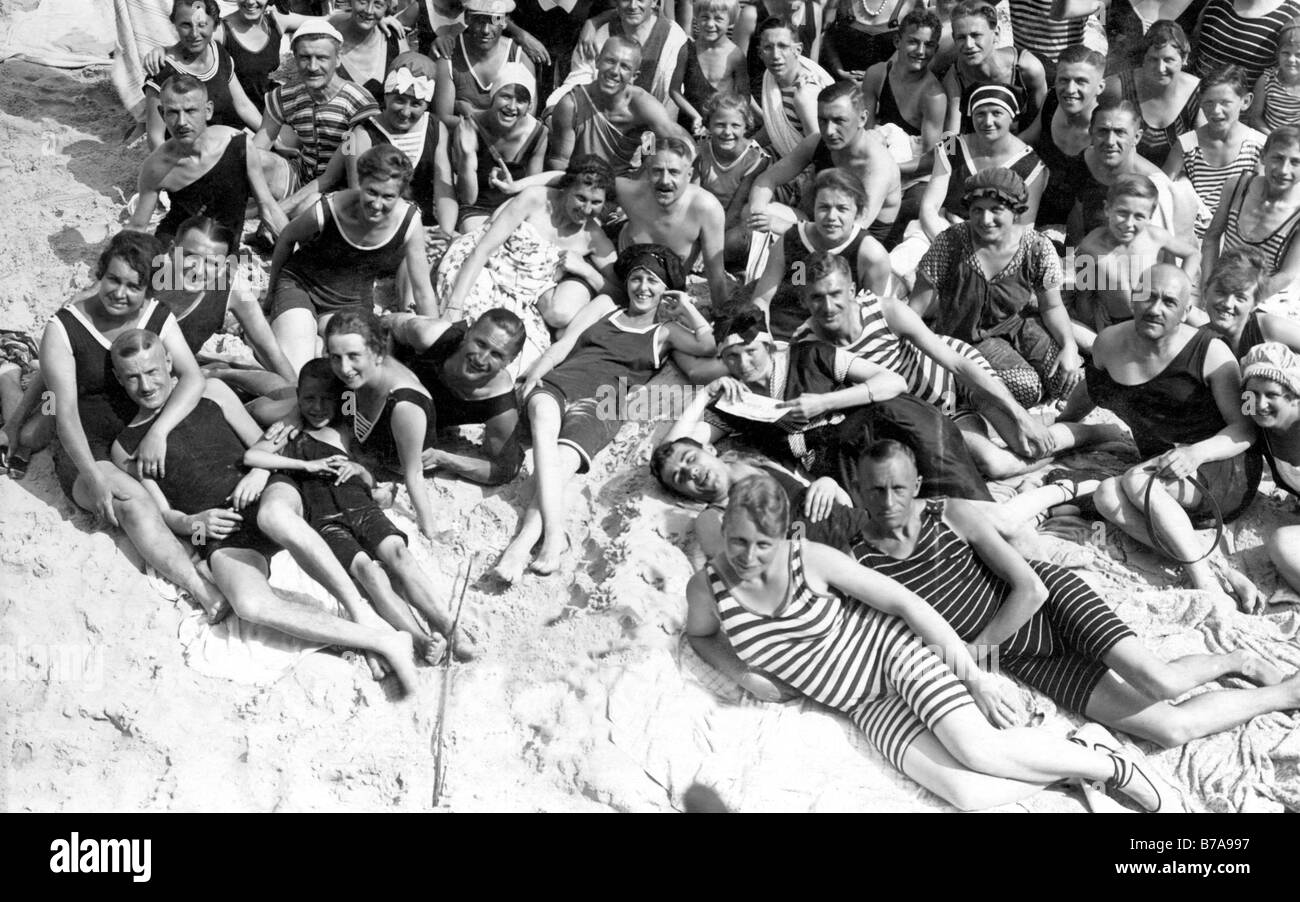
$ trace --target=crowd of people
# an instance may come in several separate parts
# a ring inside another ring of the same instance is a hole
[[[765,701],[801,694],[848,714],[895,767],[960,808],[995,806],[1063,778],[1107,785],[1149,811],[1168,806],[1169,792],[1099,724],[1170,747],[1300,704],[1300,680],[1247,649],[1161,661],[1078,575],[1022,556],[1015,533],[1061,506],[1112,524],[1184,572],[1189,584],[1259,613],[1260,591],[1196,531],[1230,523],[1252,505],[1267,461],[1276,486],[1300,497],[1300,327],[1290,315],[1300,266],[1300,0],[883,0],[353,0],[342,3],[242,1],[223,19],[216,0],[173,0],[177,43],[146,54],[147,146],[132,207],[98,259],[95,284],[51,317],[36,354],[0,368],[0,451],[14,479],[48,446],[66,496],[127,534],[146,562],[187,591],[213,622],[232,612],[314,642],[363,650],[375,673],[414,686],[417,662],[476,655],[480,639],[453,619],[384,507],[383,482],[404,484],[421,534],[436,533],[427,477],[435,473],[494,486],[520,479],[531,447],[532,500],[491,572],[504,583],[558,572],[569,554],[564,493],[625,424],[604,404],[610,391],[633,396],[667,366],[694,386],[649,467],[667,492],[704,508],[697,518],[685,632],[702,659]],[[987,482],[1026,474],[1068,450],[1132,439],[1142,462],[1121,473],[1054,470],[1042,487],[995,504]],[[1016,726],[1015,703],[978,664],[994,648],[1006,672],[1089,721],[1068,743]],[[269,557],[284,549],[342,604],[346,618],[284,602],[268,587]],[[1300,590],[1300,524],[1267,539],[1280,578]],[[231,361],[204,352],[232,315],[253,360]],[[1182,695],[1232,673],[1258,688]],[[260,293],[234,276],[250,258],[269,271]],[[447,439],[460,426],[481,426],[476,450]],[[1095,406],[1110,410],[1123,426],[1081,422]]]

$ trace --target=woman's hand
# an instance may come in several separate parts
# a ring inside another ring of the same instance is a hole
[[[713,380],[705,387],[705,391],[712,397],[716,399],[720,397],[730,402],[735,403],[739,402],[743,392],[747,390],[740,381],[730,376],[722,376]]]
[[[773,227],[773,218],[766,208],[760,210],[752,208],[748,220],[749,227],[753,231],[767,233],[771,232]]]
[[[793,400],[781,402],[776,406],[790,410],[784,418],[795,425],[806,425],[829,412],[830,408],[825,395],[813,394],[804,394]]]
[[[703,315],[699,315],[689,295],[683,291],[672,290],[663,292],[659,306],[666,317],[676,320],[689,329],[693,329],[692,322],[692,314],[697,314],[703,323]]]
[[[1083,378],[1084,374],[1082,361],[1076,347],[1069,347],[1061,350],[1048,373],[1049,378],[1061,371],[1066,380],[1062,387],[1061,396],[1068,398]]]
[[[518,401],[521,408],[526,406],[528,397],[536,388],[540,382],[540,377],[529,372],[522,375],[518,380],[516,389]]]
[[[343,455],[333,455],[329,457],[302,462],[302,470],[309,474],[314,475],[331,474],[336,473],[339,462],[345,462],[349,459]]]
[[[1178,445],[1155,460],[1155,472],[1157,476],[1181,480],[1196,474],[1202,462],[1191,445]]]
[[[442,466],[445,461],[445,453],[439,449],[435,448],[425,448],[422,453],[422,466],[425,471],[435,470]]]
[[[262,493],[270,476],[269,470],[255,469],[245,474],[231,493],[230,498],[235,511],[240,511],[256,502]]]
[[[408,32],[406,28],[395,16],[387,16],[380,20],[378,27],[385,35],[390,35],[400,38],[404,38]]]
[[[167,448],[167,439],[159,434],[157,430],[151,429],[145,436],[138,447],[135,457],[142,477],[152,479],[162,479],[165,475],[165,460]]]
[[[1023,711],[1018,696],[1003,683],[981,672],[980,674],[964,682],[979,709],[994,726],[1000,728],[1008,728],[1016,726],[1023,718]]]
[[[820,522],[830,515],[833,506],[840,496],[840,489],[837,483],[829,477],[821,477],[812,483],[805,493],[804,516],[807,521],[813,523]]]
[[[574,251],[562,251],[560,259],[561,267],[567,274],[574,275],[585,275],[589,273],[590,267],[586,262],[583,256]]]
[[[754,671],[749,671],[739,680],[738,685],[747,692],[762,701],[766,702],[777,703],[785,701],[795,697],[795,693],[773,679]]]
[[[228,537],[243,523],[243,516],[231,509],[209,509],[188,517],[189,532],[193,540],[201,544],[208,538],[222,540]]]
[[[159,73],[166,58],[166,48],[162,46],[156,46],[144,53],[141,57],[141,65],[144,70],[150,77],[155,76]]]

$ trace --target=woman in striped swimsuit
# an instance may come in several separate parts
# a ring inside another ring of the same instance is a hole
[[[1266,135],[1240,122],[1251,95],[1244,70],[1234,65],[1211,71],[1201,82],[1199,104],[1206,121],[1203,125],[1181,134],[1172,147],[1163,169],[1172,180],[1186,179],[1191,183],[1199,201],[1194,225],[1196,236],[1203,237],[1220,202],[1224,185],[1229,180],[1256,169]]]
[[[1231,63],[1241,65],[1253,82],[1270,66],[1275,64],[1282,29],[1300,13],[1300,2],[1296,0],[1209,0],[1204,7],[1192,36],[1196,52],[1194,56],[1196,74],[1203,75],[1214,69]]]
[[[1229,653],[1189,655],[1167,663],[1155,657],[1115,612],[1076,574],[1048,562],[1027,561],[1004,540],[984,505],[956,499],[916,499],[919,482],[912,450],[896,442],[882,441],[868,448],[861,461],[859,487],[867,523],[852,552],[858,562],[921,596],[964,640],[980,650],[996,649],[1001,668],[1066,709],[1169,748],[1237,726],[1256,716],[1300,705],[1300,674],[1288,679],[1258,655],[1243,648]],[[1262,688],[1200,694],[1179,704],[1171,703],[1190,690],[1230,674],[1240,674]],[[1011,726],[1016,712],[995,709],[995,724]]]
[[[1250,171],[1225,184],[1222,194],[1228,199],[1220,204],[1204,236],[1202,266],[1203,280],[1213,271],[1220,252],[1236,247],[1248,246],[1260,249],[1269,261],[1274,291],[1287,292],[1300,277],[1300,245],[1295,241],[1300,224],[1300,127],[1286,126],[1275,130],[1268,137],[1261,152],[1262,176]]]
[[[1149,811],[1162,810],[1171,794],[1163,795],[1139,763],[1125,753],[1078,745],[1029,728],[995,729],[985,717],[1005,701],[990,676],[981,672],[952,628],[917,596],[826,546],[786,539],[790,507],[783,491],[769,476],[748,477],[732,489],[723,524],[725,547],[689,582],[686,632],[700,657],[764,701],[780,701],[789,690],[849,715],[887,760],[908,776],[957,807],[972,811],[1028,797],[1058,779],[1105,781]]]

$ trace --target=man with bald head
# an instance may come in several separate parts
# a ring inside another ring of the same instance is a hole
[[[660,137],[679,137],[689,143],[691,137],[673,121],[662,103],[634,84],[641,65],[642,47],[634,40],[613,35],[602,47],[596,61],[596,72],[593,82],[568,89],[554,106],[547,169],[564,170],[573,155],[593,154],[607,161],[618,175],[624,175],[636,167],[643,133],[649,131]]]
[[[415,688],[414,647],[411,635],[390,629],[368,606],[319,535],[298,518],[302,530],[259,522],[257,503],[270,472],[243,466],[245,451],[260,439],[262,431],[231,390],[219,380],[207,380],[202,399],[169,434],[165,466],[157,478],[143,478],[134,457],[154,418],[166,404],[177,384],[163,342],[152,332],[136,329],[124,333],[114,341],[109,351],[116,377],[139,410],[111,447],[112,460],[119,468],[141,480],[172,531],[191,541],[238,616],[317,644],[353,647],[385,658],[407,693]],[[303,568],[342,602],[355,622],[278,597],[268,585],[269,560],[282,544],[290,548]]]
[[[1220,584],[1207,559],[1197,559],[1205,549],[1194,530],[1213,523],[1217,511],[1229,523],[1252,503],[1262,473],[1262,460],[1249,450],[1255,439],[1254,426],[1242,411],[1240,369],[1230,349],[1210,331],[1185,324],[1192,288],[1186,273],[1171,264],[1158,264],[1144,273],[1132,296],[1134,319],[1105,328],[1094,341],[1092,362],[1086,369],[1086,388],[1077,392],[1060,419],[1079,418],[1097,405],[1112,410],[1130,429],[1144,462],[1100,485],[1093,498],[1098,513],[1125,532],[1182,564],[1193,588],[1220,592]],[[1223,584],[1250,611],[1258,593],[1245,577],[1224,566]]]

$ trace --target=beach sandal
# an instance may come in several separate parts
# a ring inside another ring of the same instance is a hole
[[[18,454],[10,454],[4,462],[4,468],[10,478],[16,481],[21,481],[26,477],[30,463],[29,459]]]
[[[1103,726],[1094,722],[1087,722],[1076,729],[1067,736],[1069,741],[1094,751],[1108,755],[1114,769],[1112,776],[1103,784],[1080,780],[1085,796],[1093,810],[1114,810],[1113,805],[1088,796],[1097,793],[1105,794],[1105,790],[1118,791],[1149,813],[1158,813],[1177,809],[1175,793],[1168,793],[1175,798],[1166,798],[1160,787],[1146,772],[1142,763],[1132,757],[1132,753],[1121,748],[1117,739]],[[1150,804],[1151,795],[1155,798],[1154,808]]]

